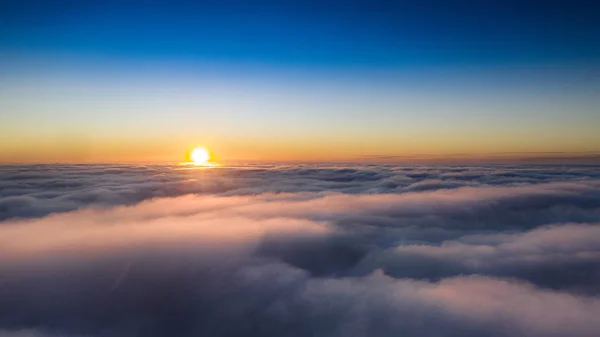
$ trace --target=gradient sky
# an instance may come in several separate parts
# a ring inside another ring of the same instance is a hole
[[[600,153],[600,6],[589,1],[200,1],[195,3],[176,1],[1,1],[0,6],[0,162],[180,161],[191,147],[204,144],[221,160],[355,160],[401,156],[482,156],[499,153]]]

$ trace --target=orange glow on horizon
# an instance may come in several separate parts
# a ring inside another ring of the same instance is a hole
[[[440,163],[449,162],[468,162],[514,160],[543,157],[561,158],[566,157],[598,157],[597,144],[592,142],[587,146],[582,146],[575,139],[571,142],[563,142],[560,147],[552,145],[553,154],[547,152],[552,143],[545,137],[535,137],[535,143],[519,143],[523,138],[517,137],[513,140],[502,139],[501,143],[495,143],[500,137],[493,137],[475,142],[467,142],[466,138],[446,136],[443,144],[439,141],[439,137],[425,139],[402,134],[391,140],[385,137],[366,140],[315,136],[309,137],[231,139],[224,137],[205,137],[199,140],[196,136],[181,135],[159,136],[141,139],[133,136],[108,138],[102,137],[76,137],[31,139],[27,138],[13,138],[0,144],[0,163],[182,163],[199,166],[213,166],[235,162],[432,162]],[[201,148],[208,152],[209,159],[205,161],[206,154],[199,155],[195,160],[192,154],[196,148]],[[187,149],[184,154],[182,149]]]

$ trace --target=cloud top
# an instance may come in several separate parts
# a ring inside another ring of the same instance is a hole
[[[477,167],[437,166],[407,167],[371,166],[260,166],[229,168],[221,170],[188,170],[167,166],[92,166],[2,167],[0,198],[0,336],[398,336],[597,336],[600,324],[600,169],[594,167],[482,166]]]

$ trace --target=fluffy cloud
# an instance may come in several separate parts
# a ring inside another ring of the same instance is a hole
[[[439,244],[408,244],[372,252],[355,267],[355,272],[361,274],[368,273],[375,268],[381,268],[387,273],[396,277],[407,277],[437,280],[454,275],[477,274],[491,275],[523,279],[541,286],[556,289],[561,289],[579,293],[600,294],[600,225],[568,224],[566,225],[542,227],[525,233],[504,234],[467,235],[454,240],[443,241]]]
[[[511,166],[415,166],[399,167],[388,165],[358,165],[347,167],[304,165],[264,165],[236,167],[223,167],[209,170],[177,165],[40,165],[36,166],[0,166],[0,220],[16,217],[37,217],[56,212],[72,211],[85,206],[96,205],[110,206],[131,204],[157,197],[174,197],[189,194],[251,195],[268,192],[287,193],[309,192],[318,193],[329,193],[333,192],[355,194],[403,193],[407,192],[457,188],[466,186],[475,187],[530,185],[542,183],[570,182],[583,185],[600,177],[600,170],[594,167]]]
[[[72,166],[16,167],[3,167],[0,194],[0,304],[0,336],[398,336],[596,336],[600,330],[600,287],[600,177],[595,167],[414,167],[368,166],[347,168],[314,166],[263,166],[202,170],[170,166]]]

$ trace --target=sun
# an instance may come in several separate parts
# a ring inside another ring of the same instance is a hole
[[[197,147],[192,150],[190,154],[190,158],[193,163],[197,165],[204,165],[210,162],[211,156],[209,152],[206,148],[201,147]]]

